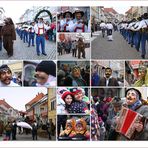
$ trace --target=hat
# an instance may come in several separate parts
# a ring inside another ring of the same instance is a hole
[[[76,13],[81,13],[82,18],[84,16],[84,12],[78,8],[77,7],[74,11],[73,15],[75,16]]]
[[[6,70],[6,69],[11,71],[9,67],[7,67],[9,66],[5,64],[0,66],[0,71],[5,70]]]
[[[52,61],[43,61],[39,63],[36,68],[36,73],[37,71],[44,72],[48,75],[52,75],[52,76],[56,77],[56,64]]]
[[[144,13],[143,16],[144,19],[148,19],[148,13]]]
[[[126,97],[127,95],[127,94],[130,90],[134,90],[138,96],[138,99],[141,100],[142,100],[142,96],[141,92],[137,89],[133,88],[130,88],[126,90],[125,95]]]
[[[69,13],[71,17],[73,16],[71,12],[68,10],[66,10],[63,14],[64,19],[67,13]]]
[[[57,91],[57,92],[64,101],[66,97],[68,95],[72,95],[72,93],[66,88],[59,88]]]
[[[75,88],[71,88],[70,91],[73,95],[75,95],[80,92],[82,92],[82,89],[79,87]]]
[[[74,66],[72,69],[72,71],[76,70],[80,70],[80,67],[78,66]]]

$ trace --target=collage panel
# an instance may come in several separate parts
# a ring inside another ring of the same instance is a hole
[[[64,59],[69,60],[75,60],[79,59],[84,60],[89,60],[90,58],[91,51],[90,42],[90,34],[88,33],[58,33],[57,45],[58,59],[60,60]]]
[[[90,62],[88,61],[58,61],[57,64],[57,82],[58,86],[76,86],[74,87],[81,86],[90,86]]]
[[[84,33],[89,32],[90,34],[90,7],[78,7],[80,6],[76,7],[64,6],[62,7],[58,7],[57,22],[57,32],[77,32],[79,33],[86,32]]]
[[[99,6],[95,7],[91,7],[91,19],[92,41],[92,51],[91,56],[92,54],[92,59],[144,59],[148,57],[147,54],[147,44],[146,40],[148,39],[147,26],[148,22],[148,15],[147,6],[124,6],[126,5],[121,6],[117,4],[111,7]]]
[[[57,7],[43,6],[30,6],[30,3],[24,3],[24,5],[20,5],[20,9],[16,11],[10,11],[10,6],[8,6],[6,2],[1,2],[1,6],[0,10],[1,12],[0,17],[1,15],[0,22],[0,38],[2,38],[0,41],[0,48],[1,52],[0,57],[2,59],[19,59],[17,60],[27,59],[31,60],[38,59],[38,60],[45,59],[50,59],[55,60],[56,58],[56,17]]]
[[[148,76],[147,72],[148,66],[148,61],[144,60],[132,60],[130,61],[125,61],[125,84],[128,88],[129,86],[134,87],[147,87],[148,85]]]
[[[57,140],[60,141],[90,141],[90,116],[80,115],[57,115]]]
[[[101,87],[105,86],[110,87],[124,87],[124,79],[125,65],[124,61],[110,60],[92,60],[91,63],[91,86],[94,87],[99,87],[97,86]]]
[[[147,132],[148,128],[147,117],[148,119],[148,89],[145,87],[129,87],[125,88],[99,88],[92,89],[92,101],[91,122],[91,140],[96,141],[100,140],[117,141],[136,141],[147,140],[148,138]],[[111,91],[108,89],[112,89],[112,91]],[[112,92],[112,96],[110,95],[111,93]]]
[[[44,87],[37,88],[31,87],[26,87],[28,88],[23,87],[19,88],[20,87],[7,87],[9,88],[3,87],[2,89],[1,87],[0,96],[4,99],[0,99],[0,136],[1,134],[0,139],[2,141],[30,141],[35,140],[42,141],[55,140],[56,138],[56,127],[56,99],[55,95],[56,90],[54,88],[50,88],[48,89]],[[10,93],[5,93],[8,92]]]
[[[47,61],[35,60],[33,61],[23,61],[23,80],[24,86],[28,86],[45,87],[56,87],[57,82],[56,75],[56,61]]]
[[[0,60],[0,87],[18,87],[22,86],[22,78],[23,66],[23,62],[18,60],[12,60],[14,61],[6,60]]]
[[[57,114],[62,114],[66,115],[70,114],[74,114],[81,115],[79,114],[85,115],[89,115],[90,113],[90,90],[89,88],[79,87],[67,87],[69,88],[63,87],[58,87],[57,90]]]

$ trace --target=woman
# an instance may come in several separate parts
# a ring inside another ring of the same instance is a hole
[[[71,113],[71,105],[73,101],[73,97],[72,93],[68,90],[66,88],[62,89],[59,88],[57,94],[58,92],[58,101],[57,105],[58,103],[57,111],[60,115],[60,113],[63,114]]]
[[[13,43],[15,39],[16,41],[16,36],[14,24],[11,18],[7,18],[4,20],[5,24],[2,29],[3,43],[3,45],[6,51],[7,51],[8,57],[14,56],[13,55]]]

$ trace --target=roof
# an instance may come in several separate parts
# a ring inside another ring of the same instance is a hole
[[[5,99],[1,100],[0,101],[0,105],[4,105],[5,107],[9,109],[9,108],[13,108],[5,101]]]
[[[129,10],[125,12],[125,14],[130,13],[131,15],[132,11],[132,8],[129,9]]]
[[[108,12],[110,12],[114,14],[118,14],[117,13],[113,8],[104,8],[104,12],[110,13]]]
[[[42,99],[42,98],[46,95],[42,93],[38,93],[35,98],[34,98],[29,102],[25,105],[31,105],[37,102]]]

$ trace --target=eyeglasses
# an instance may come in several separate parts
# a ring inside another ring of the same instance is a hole
[[[36,75],[33,76],[37,79],[45,80],[46,78],[42,76]]]

